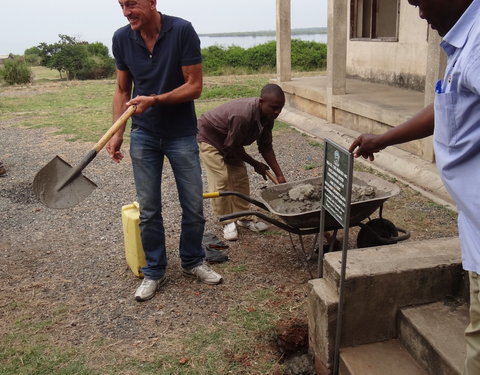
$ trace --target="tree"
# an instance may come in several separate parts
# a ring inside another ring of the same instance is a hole
[[[62,72],[65,72],[68,80],[76,79],[77,73],[85,67],[88,54],[85,46],[81,44],[76,44],[72,45],[66,45],[62,46],[58,52],[53,55],[49,62],[49,67],[58,70],[62,75]]]
[[[42,65],[58,70],[61,77],[64,72],[68,79],[94,79],[105,78],[111,76],[115,70],[113,59],[108,56],[108,48],[101,43],[97,42],[92,44],[79,40],[77,38],[62,34],[59,34],[59,42],[52,44],[41,43],[38,47],[41,57]]]

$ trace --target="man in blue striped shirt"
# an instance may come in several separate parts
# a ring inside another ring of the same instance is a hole
[[[480,196],[478,192],[480,185],[480,0],[409,0],[410,4],[419,8],[419,15],[429,23],[443,38],[441,45],[448,57],[448,61],[443,81],[437,83],[435,103],[426,107],[410,120],[380,135],[363,134],[354,141],[350,147],[350,152],[373,161],[375,153],[388,146],[434,135],[434,144],[437,166],[443,181],[456,202],[458,209],[458,224],[462,255],[463,268],[469,272],[470,286],[470,323],[465,332],[467,344],[467,357],[465,365],[465,375],[480,375]]]

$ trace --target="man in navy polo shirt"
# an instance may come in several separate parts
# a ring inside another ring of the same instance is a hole
[[[117,70],[117,79],[113,102],[113,120],[118,119],[128,106],[135,105],[136,110],[132,120],[132,129],[130,139],[130,151],[138,200],[140,205],[140,231],[147,264],[142,270],[145,277],[135,294],[137,302],[151,299],[165,280],[167,261],[161,199],[161,185],[164,157],[168,158],[175,177],[182,213],[181,231],[179,249],[183,273],[187,276],[194,277],[207,284],[219,284],[223,278],[204,263],[205,254],[202,245],[204,225],[201,171],[196,136],[197,129],[194,100],[200,96],[202,89],[202,74],[200,41],[192,25],[183,19],[162,14],[156,10],[156,0],[118,0],[124,15],[130,23],[115,32],[113,38],[113,49]],[[105,147],[114,161],[119,162],[123,157],[121,149],[125,127],[115,134]]]

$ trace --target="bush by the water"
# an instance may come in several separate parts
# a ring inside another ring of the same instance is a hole
[[[203,63],[203,72],[208,75],[220,75],[234,71],[243,71],[246,73],[271,72],[276,69],[276,42],[272,41],[246,49],[238,46],[223,47],[215,45],[202,49]],[[305,41],[294,39],[291,46],[292,54],[292,69],[300,71],[324,70],[326,66],[327,48],[325,43]]]
[[[63,74],[67,79],[81,79],[79,80],[109,78],[114,76],[115,70],[114,59],[109,56],[107,47],[101,43],[88,43],[69,36],[60,34],[58,42],[53,44],[41,43],[37,46],[25,50],[25,61],[31,65],[40,65],[59,71],[61,78]],[[205,75],[255,74],[260,73],[273,73],[276,68],[276,42],[272,41],[246,49],[238,46],[225,47],[216,45],[202,49],[202,67]],[[298,71],[309,71],[322,70],[326,69],[327,45],[323,43],[293,39],[291,43],[291,57],[292,69]],[[25,65],[22,69],[29,68]]]
[[[23,59],[7,59],[4,64],[4,68],[0,68],[0,75],[6,83],[10,85],[19,84],[26,84],[32,82],[33,78],[33,74],[31,68],[27,65]]]

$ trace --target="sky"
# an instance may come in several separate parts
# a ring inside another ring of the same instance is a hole
[[[0,30],[0,55],[12,53],[23,54],[26,49],[37,45],[42,42],[49,44],[57,42],[59,34],[65,34],[90,43],[100,42],[111,48],[111,36],[115,30],[127,23],[116,0],[82,0],[78,1],[40,0],[23,0],[19,2],[2,0]],[[163,13],[177,16],[191,21],[198,34],[205,33],[275,30],[276,14],[276,0],[157,0],[157,9]],[[292,28],[317,27],[325,27],[327,22],[327,0],[291,0],[291,16]]]

